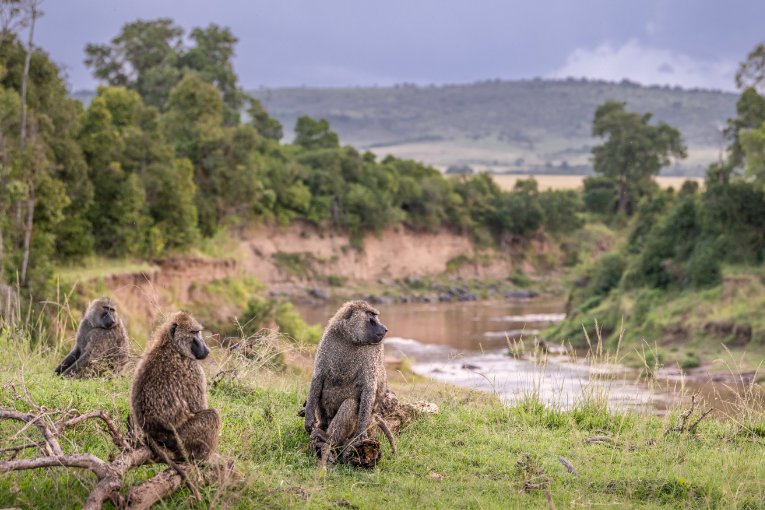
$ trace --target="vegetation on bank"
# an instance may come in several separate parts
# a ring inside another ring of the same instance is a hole
[[[623,232],[621,241],[599,259],[583,265],[572,279],[573,288],[568,298],[568,319],[544,332],[548,337],[582,346],[585,342],[584,328],[593,334],[596,322],[613,348],[624,329],[624,340],[633,345],[642,341],[658,347],[672,361],[686,366],[699,365],[698,350],[707,354],[720,351],[720,346],[753,348],[761,351],[765,343],[765,327],[760,312],[764,293],[761,276],[765,259],[765,167],[760,156],[764,146],[754,140],[765,141],[765,99],[751,86],[743,92],[737,105],[738,116],[730,120],[725,132],[729,142],[725,160],[710,165],[703,189],[693,182],[687,182],[678,190],[660,190],[646,177],[629,180],[632,190],[623,202],[614,202],[613,191],[617,183],[602,176],[585,179],[583,197],[586,209]],[[630,167],[619,163],[618,157],[628,157],[634,148],[629,141],[613,132],[604,147],[613,142],[617,159],[604,159],[605,163],[623,171]],[[613,210],[624,210],[628,214],[614,217]],[[741,68],[756,64],[747,60]]]
[[[206,364],[210,382],[210,405],[220,411],[223,423],[220,454],[235,461],[236,478],[201,488],[203,500],[197,503],[185,487],[163,503],[169,506],[207,507],[396,508],[430,507],[505,508],[509,505],[548,509],[550,500],[559,508],[581,505],[645,505],[653,507],[763,508],[765,467],[760,460],[765,428],[763,412],[744,400],[738,412],[725,421],[707,418],[691,433],[666,432],[678,420],[681,408],[662,418],[633,411],[616,413],[607,409],[600,393],[592,392],[568,411],[546,407],[531,394],[522,402],[507,408],[493,396],[424,381],[412,375],[390,374],[392,388],[405,400],[427,399],[440,405],[440,414],[411,423],[398,437],[398,455],[392,455],[386,445],[382,462],[370,471],[339,466],[324,473],[318,471],[297,413],[307,390],[309,372],[292,364],[277,370],[222,349],[215,349]],[[0,407],[23,408],[24,404],[12,398],[11,383],[17,392],[27,390],[34,401],[51,409],[108,410],[122,429],[128,409],[129,374],[106,380],[66,380],[50,376],[62,349],[34,348],[19,344],[16,334],[4,328],[0,331],[0,348],[11,354],[0,359]],[[78,508],[92,487],[93,477],[70,469],[49,469],[10,473],[0,477],[0,503],[4,506]],[[115,451],[104,431],[95,425],[85,425],[63,436],[61,443],[66,453],[87,452],[106,458]],[[0,449],[35,440],[36,428],[15,436],[18,425],[0,421]],[[157,468],[148,466],[131,475],[131,485],[155,474]],[[560,457],[571,465],[577,474],[569,474]],[[216,379],[216,373],[235,369]]]

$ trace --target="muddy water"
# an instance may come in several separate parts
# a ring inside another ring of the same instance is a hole
[[[612,408],[618,409],[639,407],[660,412],[676,403],[679,398],[679,382],[666,381],[649,386],[639,381],[639,372],[601,358],[596,362],[565,354],[533,356],[534,338],[541,329],[564,318],[562,301],[535,299],[510,301],[489,301],[464,303],[404,304],[379,305],[382,320],[390,329],[385,341],[386,354],[410,360],[414,372],[441,381],[461,386],[495,392],[509,404],[533,394],[547,404],[567,409],[588,398],[606,399]],[[300,309],[307,322],[324,324],[336,309],[336,304]],[[508,342],[523,339],[527,354],[519,360],[508,356]]]

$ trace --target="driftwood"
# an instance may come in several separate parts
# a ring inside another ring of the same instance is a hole
[[[705,411],[701,412],[697,418],[688,425],[688,421],[696,409],[697,401],[697,396],[695,393],[691,398],[691,404],[689,409],[679,415],[677,424],[675,426],[668,428],[665,432],[665,436],[673,432],[684,433],[682,432],[694,433],[696,428],[702,420],[706,417],[713,411],[712,406]]]
[[[374,438],[368,435],[358,438],[353,438],[344,444],[340,445],[330,445],[325,430],[319,429],[316,421],[310,435],[310,449],[319,460],[320,466],[332,465],[340,461],[357,467],[370,468],[375,467],[382,457],[381,444]],[[401,403],[393,392],[388,390],[375,410],[370,425],[370,432],[376,427],[385,435],[390,444],[392,452],[396,452],[395,441],[393,435],[397,433],[408,424],[418,417],[436,414],[440,411],[437,405],[429,402]],[[298,416],[305,417],[305,402],[302,409],[298,412]]]
[[[176,466],[161,473],[133,488],[124,496],[120,494],[125,476],[130,470],[143,465],[163,462],[151,449],[143,445],[132,447],[131,443],[116,426],[110,414],[103,410],[85,413],[74,410],[52,410],[37,404],[26,393],[18,394],[14,387],[10,386],[16,400],[24,403],[33,411],[24,412],[13,409],[0,408],[0,420],[20,421],[24,425],[12,436],[11,440],[21,437],[29,428],[36,428],[42,436],[42,440],[24,443],[20,445],[7,447],[0,450],[0,473],[33,469],[59,467],[84,469],[94,473],[98,480],[83,506],[84,509],[100,509],[105,501],[109,500],[118,508],[146,509],[177,490],[187,481],[184,466]],[[59,437],[68,429],[89,420],[99,421],[120,453],[109,463],[91,454],[65,454],[59,443]],[[22,451],[38,448],[40,455],[36,457],[17,458]]]

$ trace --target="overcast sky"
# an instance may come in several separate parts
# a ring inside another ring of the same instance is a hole
[[[214,23],[230,27],[239,40],[235,67],[245,88],[288,86],[388,85],[405,82],[422,84],[462,83],[495,78],[511,79],[570,76],[619,80],[626,78],[645,84],[664,84],[732,90],[736,66],[756,44],[765,40],[765,0],[388,0],[46,0],[35,38],[66,71],[72,89],[94,88],[97,83],[83,64],[85,45],[90,42],[105,43],[115,36],[124,23],[140,18],[170,17],[186,29]]]

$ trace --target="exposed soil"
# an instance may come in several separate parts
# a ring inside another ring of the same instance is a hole
[[[110,275],[103,279],[105,290],[116,298],[122,308],[130,314],[154,319],[161,312],[173,306],[181,306],[200,297],[196,293],[200,284],[235,276],[254,276],[274,290],[304,288],[313,284],[326,285],[328,278],[339,278],[347,284],[391,281],[401,278],[439,275],[447,271],[456,278],[496,278],[508,276],[519,265],[527,274],[535,271],[530,263],[512,254],[521,248],[511,243],[503,252],[492,249],[477,249],[469,237],[446,231],[431,233],[414,232],[403,227],[390,228],[377,235],[368,234],[363,240],[361,250],[352,247],[348,236],[330,231],[323,231],[310,224],[297,222],[287,227],[264,226],[241,233],[238,252],[228,259],[211,259],[194,256],[181,256],[156,261],[152,271]],[[534,253],[547,253],[555,248],[542,239],[530,241],[531,245],[523,247]],[[291,257],[301,260],[295,268],[283,262]]]

